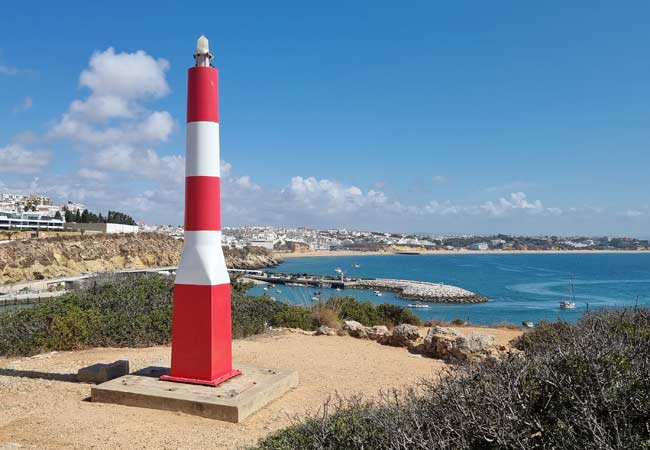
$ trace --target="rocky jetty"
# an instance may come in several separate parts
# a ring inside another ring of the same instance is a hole
[[[351,283],[346,283],[346,287],[352,287],[396,292],[400,298],[428,302],[469,303],[475,303],[486,302],[487,298],[462,288],[441,283],[434,283],[410,280],[390,279],[359,279]]]

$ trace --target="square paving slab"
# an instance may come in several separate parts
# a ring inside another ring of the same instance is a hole
[[[275,399],[280,397],[298,384],[298,373],[294,371],[286,371],[243,366],[236,367],[243,373],[215,387],[164,381],[159,380],[160,375],[169,373],[169,369],[161,367],[148,367],[137,372],[114,379],[91,388],[91,397],[93,402],[113,403],[122,405],[182,412],[209,418],[236,423],[240,422]]]

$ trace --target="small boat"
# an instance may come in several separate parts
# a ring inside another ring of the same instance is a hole
[[[523,321],[522,324],[523,327],[528,328],[534,328],[534,326],[533,322],[529,321]]]
[[[305,285],[301,283],[286,283],[288,287],[289,286],[300,287],[304,287]]]
[[[575,309],[576,307],[575,296],[573,282],[573,277],[571,274],[570,279],[569,288],[570,294],[570,298],[559,302],[560,308],[563,309]]]
[[[414,303],[416,304],[408,304],[407,306],[411,308],[430,308],[430,305],[426,304],[418,303]]]
[[[342,290],[340,288],[336,288],[336,291],[340,292]]]
[[[269,288],[265,286],[263,289],[264,291],[268,291],[269,289]]]
[[[374,291],[375,295],[379,297],[383,295],[381,291],[377,290]]]
[[[280,292],[281,294],[281,290],[280,289],[276,289],[275,292],[279,294]]]
[[[351,265],[353,266],[351,267],[355,268],[359,268],[361,267],[360,264],[355,263]]]
[[[269,298],[273,301],[276,301],[276,298],[275,297],[271,297]]]
[[[340,267],[336,267],[335,270],[335,272],[340,273],[342,273],[342,269]]]

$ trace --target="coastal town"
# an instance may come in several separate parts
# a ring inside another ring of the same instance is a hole
[[[615,251],[619,250],[632,251],[650,250],[650,240],[619,236],[520,236],[510,235],[406,233],[346,229],[322,229],[303,227],[240,226],[223,228],[222,244],[225,248],[242,249],[249,247],[259,247],[278,253],[297,253],[342,251],[406,253],[410,252],[525,251]],[[109,211],[106,218],[88,211],[83,203],[69,201],[59,205],[49,197],[37,193],[28,195],[0,193],[0,241],[9,240],[14,232],[69,232],[73,231],[119,233],[153,232],[181,239],[184,235],[184,228],[179,225],[148,224],[142,221],[136,222],[126,214]],[[113,217],[121,219],[114,223],[111,219],[111,212]],[[87,220],[92,216],[99,220]]]

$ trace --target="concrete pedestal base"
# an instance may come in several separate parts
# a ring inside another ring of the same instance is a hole
[[[164,410],[176,411],[229,422],[238,423],[273,400],[280,397],[298,384],[298,373],[294,371],[283,371],[237,366],[243,373],[215,387],[164,381],[158,379],[162,375],[168,373],[169,368],[149,367],[138,372],[115,379],[96,386],[91,389],[91,401]]]

